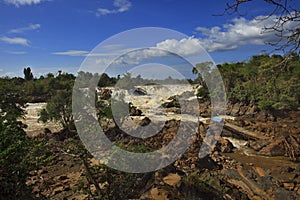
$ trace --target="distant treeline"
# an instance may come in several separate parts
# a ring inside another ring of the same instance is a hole
[[[262,109],[272,110],[273,109],[295,109],[300,106],[300,60],[299,55],[295,54],[288,58],[278,55],[261,55],[253,56],[248,62],[226,63],[216,66],[221,74],[227,94],[227,99],[229,103],[257,104]],[[89,87],[94,85],[100,87],[116,86],[127,89],[140,85],[163,84],[184,84],[188,82],[192,84],[200,84],[204,86],[198,94],[210,96],[203,77],[203,73],[210,73],[213,75],[216,71],[215,69],[211,70],[206,63],[200,63],[195,66],[193,70],[194,74],[199,74],[195,80],[180,80],[169,77],[163,80],[154,80],[144,79],[139,75],[134,77],[129,73],[115,77],[110,77],[105,73],[101,74],[86,72],[78,72],[77,79],[82,87]],[[34,102],[39,101],[46,101],[58,90],[72,90],[76,77],[72,74],[59,72],[57,77],[50,73],[44,76],[37,78],[33,78],[30,68],[24,68],[24,78],[10,78],[6,77],[0,79],[0,83],[9,82],[9,84],[17,88],[20,93],[30,101]]]
[[[222,75],[229,102],[234,103],[242,102],[248,104],[254,104],[258,105],[260,109],[264,110],[283,109],[297,109],[300,105],[300,60],[299,55],[295,54],[287,58],[279,55],[263,55],[253,56],[251,60],[247,62],[227,63],[217,66]]]

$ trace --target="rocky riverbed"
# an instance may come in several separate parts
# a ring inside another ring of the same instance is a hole
[[[218,142],[209,155],[201,159],[197,156],[209,125],[201,124],[195,132],[196,136],[190,148],[175,162],[165,168],[141,178],[144,182],[143,187],[139,188],[139,195],[135,196],[136,199],[251,199],[300,199],[300,172],[299,157],[300,111],[282,111],[282,113],[267,113],[252,105],[239,105],[228,105],[227,114],[225,121],[264,136],[267,140],[254,140],[240,135],[236,132],[224,129]],[[125,149],[131,146],[143,145],[152,149],[158,149],[167,144],[175,137],[182,113],[177,113],[178,107],[168,98],[174,95],[174,91],[167,93],[170,89],[158,87],[158,96],[154,96],[155,90],[149,86],[142,89],[148,94],[130,95],[126,97],[126,102],[131,102],[134,107],[131,118],[138,124],[148,116],[149,120],[147,123],[159,123],[163,121],[163,127],[158,134],[145,140],[134,139],[126,134],[116,134],[115,130],[116,126],[113,121],[101,119],[100,123],[104,128],[108,137],[123,144]],[[52,199],[89,199],[90,194],[83,193],[82,187],[88,184],[85,175],[84,165],[79,159],[68,155],[67,142],[56,137],[51,132],[47,137],[54,152],[54,158],[51,164],[33,173],[27,184],[33,186],[35,195],[43,195]],[[210,106],[208,102],[202,102],[198,108],[203,119],[210,117]],[[42,132],[44,127],[42,127],[28,117],[29,121],[36,129],[28,129],[28,134]],[[90,165],[100,165],[95,159],[89,159]],[[176,89],[178,95],[183,93],[187,88]],[[185,115],[191,123],[195,122],[193,116]],[[39,108],[44,105],[31,105],[32,110]],[[166,107],[160,106],[167,102],[171,103]],[[91,192],[96,193],[95,188]],[[193,93],[190,87],[189,92]],[[101,177],[95,178],[100,180]],[[159,98],[163,94],[163,98]]]

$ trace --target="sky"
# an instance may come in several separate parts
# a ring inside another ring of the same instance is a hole
[[[92,53],[97,64],[107,64],[107,56],[117,53],[118,57],[127,49],[131,50],[142,45],[157,47],[184,56],[194,56],[204,49],[208,52],[209,57],[216,63],[247,61],[253,56],[265,51],[273,53],[273,48],[265,44],[276,40],[276,36],[272,33],[262,33],[262,28],[270,25],[274,21],[274,17],[263,21],[256,19],[265,16],[271,9],[262,0],[241,9],[242,16],[236,14],[230,15],[221,15],[226,7],[226,1],[222,0],[198,1],[192,0],[80,0],[0,0],[0,76],[18,76],[23,77],[23,69],[30,66],[36,78],[50,72],[56,74],[58,70],[76,74],[80,67]],[[143,42],[134,45],[134,47],[129,43],[140,36],[124,36],[123,41],[115,39],[112,43],[111,37],[122,32],[143,27],[156,27],[177,31],[187,37],[172,36],[172,31],[165,35],[161,32],[160,37],[150,39],[152,43],[147,43],[148,38],[154,37],[150,32],[145,32],[142,38]],[[144,51],[143,58],[148,57],[151,51]],[[95,50],[102,42],[101,49],[107,51]],[[96,58],[101,51],[101,58]]]

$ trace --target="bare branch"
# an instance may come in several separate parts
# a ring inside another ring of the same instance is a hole
[[[295,8],[292,3],[298,0],[259,0],[265,2],[270,5],[274,7],[273,9],[267,16],[258,18],[255,20],[262,20],[260,21],[266,20],[272,17],[275,19],[273,24],[268,27],[264,27],[262,31],[264,33],[268,33],[273,32],[277,36],[278,40],[274,42],[268,42],[267,44],[274,46],[276,50],[281,50],[287,54],[294,53],[300,54],[300,12],[299,8]],[[247,3],[253,3],[253,0],[233,0],[232,3],[226,3],[226,7],[222,15],[227,14],[231,15],[235,13],[239,14],[240,8]]]

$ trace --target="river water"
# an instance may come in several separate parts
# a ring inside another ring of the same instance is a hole
[[[44,123],[40,122],[38,122],[39,114],[40,110],[46,107],[46,103],[28,103],[25,109],[26,114],[24,119],[22,119],[22,122],[28,126],[25,130],[27,135],[30,137],[34,137],[44,132],[44,129],[47,128],[53,132],[56,132],[60,130],[61,128],[59,125],[53,122]]]

